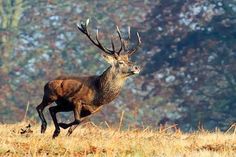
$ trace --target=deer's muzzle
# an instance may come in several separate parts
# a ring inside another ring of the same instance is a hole
[[[141,70],[139,66],[135,65],[133,67],[132,65],[131,72],[134,74],[139,74]]]

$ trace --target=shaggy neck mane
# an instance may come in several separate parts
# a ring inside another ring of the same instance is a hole
[[[122,78],[118,76],[117,75],[114,71],[115,70],[111,65],[107,70],[103,72],[103,74],[99,77],[98,81],[99,89],[99,94],[100,100],[99,102],[103,103],[101,104],[106,104],[110,102],[116,98],[119,94],[123,86],[126,79],[127,78]]]

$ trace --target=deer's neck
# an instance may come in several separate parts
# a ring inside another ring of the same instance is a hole
[[[99,85],[99,93],[100,103],[105,104],[110,102],[116,98],[119,94],[125,82],[126,78],[124,78],[118,77],[120,76],[116,74],[115,71],[114,67],[110,66],[106,71],[105,70],[101,76],[100,76],[98,81]]]

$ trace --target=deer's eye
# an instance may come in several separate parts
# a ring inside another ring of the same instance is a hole
[[[124,64],[124,61],[120,61],[117,63],[121,64]]]

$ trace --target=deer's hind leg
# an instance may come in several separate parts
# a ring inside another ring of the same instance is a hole
[[[41,125],[41,133],[45,133],[47,127],[47,123],[44,116],[43,112],[44,108],[54,102],[54,100],[52,100],[44,96],[42,101],[36,108],[36,109],[38,113],[42,124]]]

